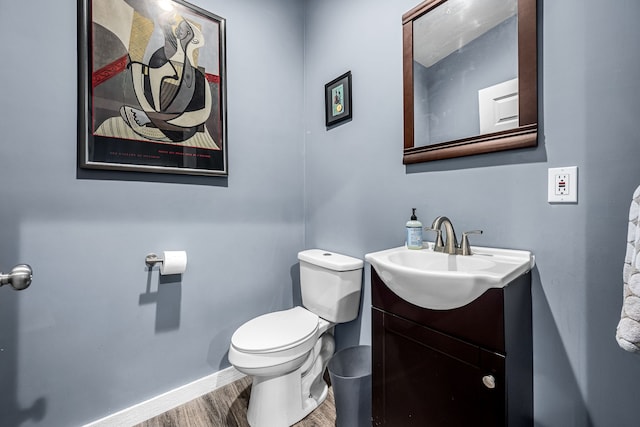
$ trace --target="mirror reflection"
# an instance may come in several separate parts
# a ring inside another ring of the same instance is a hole
[[[518,128],[518,0],[448,0],[413,21],[413,97],[414,119],[414,147],[427,146],[474,136]]]

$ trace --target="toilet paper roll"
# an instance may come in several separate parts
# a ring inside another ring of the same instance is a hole
[[[160,274],[162,275],[181,274],[185,272],[187,263],[187,255],[185,251],[163,251],[163,261],[160,266]]]

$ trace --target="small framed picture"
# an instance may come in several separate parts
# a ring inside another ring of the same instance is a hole
[[[352,78],[351,71],[349,71],[325,85],[325,110],[326,126],[330,127],[343,122],[352,118],[352,99],[351,92]]]

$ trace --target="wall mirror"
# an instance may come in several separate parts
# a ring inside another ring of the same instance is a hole
[[[532,146],[537,146],[537,67],[536,0],[426,0],[403,15],[404,156],[403,163],[408,164]]]

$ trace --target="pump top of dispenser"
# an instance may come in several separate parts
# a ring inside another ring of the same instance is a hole
[[[409,221],[407,222],[406,226],[409,227],[422,227],[422,224],[418,219],[416,215],[416,208],[412,208],[412,214]]]

